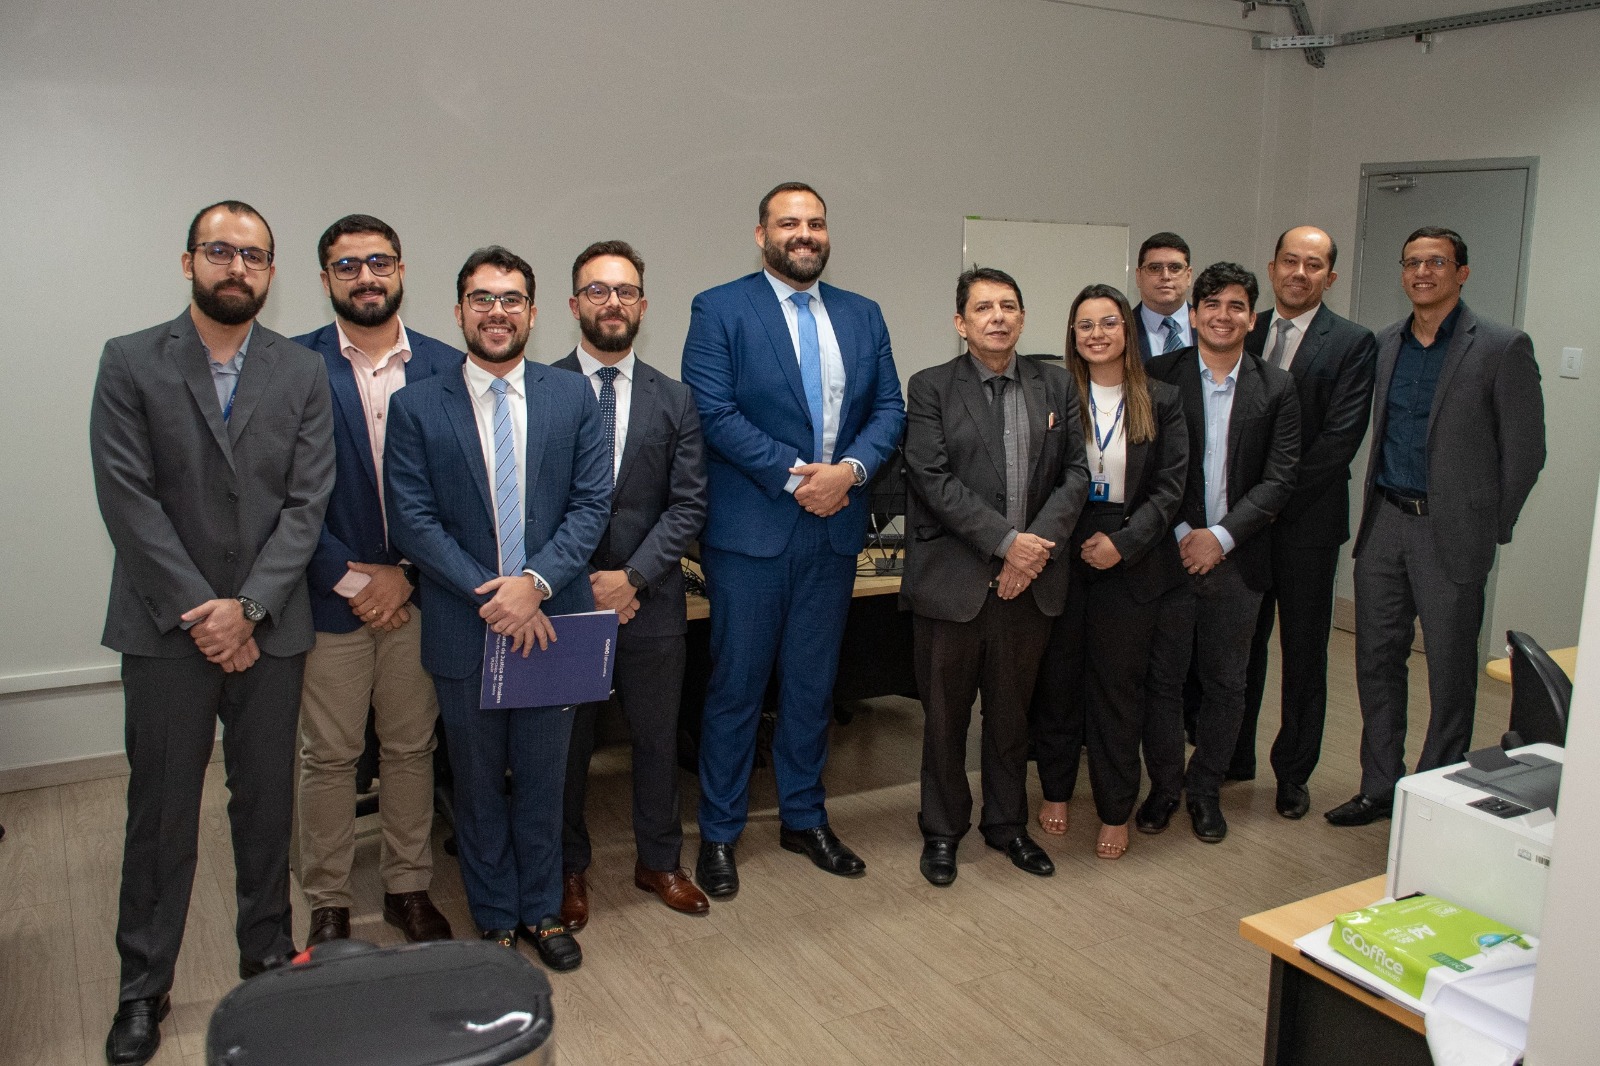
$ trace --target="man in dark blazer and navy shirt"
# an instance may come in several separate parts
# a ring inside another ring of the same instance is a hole
[[[581,329],[580,346],[554,366],[583,374],[598,397],[614,481],[609,525],[590,563],[589,581],[597,610],[617,610],[621,619],[612,683],[630,730],[632,753],[632,816],[636,848],[635,886],[655,893],[670,909],[689,914],[706,913],[709,901],[679,865],[682,840],[677,765],[678,716],[686,651],[687,620],[682,558],[703,527],[706,510],[706,479],[701,428],[689,389],[639,360],[632,346],[646,310],[643,260],[626,241],[600,241],[588,247],[574,261],[570,308]],[[591,845],[584,812],[598,703],[577,708],[567,765],[564,806],[562,922],[570,929],[583,928],[590,914],[585,873],[591,862]]]
[[[1373,431],[1362,516],[1355,547],[1356,667],[1362,722],[1360,793],[1324,815],[1335,826],[1365,825],[1391,814],[1395,783],[1403,775],[1408,699],[1408,664],[1415,623],[1420,620],[1427,651],[1431,718],[1416,769],[1419,773],[1463,759],[1473,730],[1485,583],[1499,544],[1506,544],[1545,460],[1544,410],[1538,365],[1527,333],[1480,317],[1460,299],[1469,272],[1467,243],[1453,230],[1428,226],[1409,235],[1401,250],[1401,280],[1414,312],[1379,333]]]
[[[194,216],[180,262],[191,287],[191,304],[174,321],[106,343],[89,416],[90,453],[98,502],[115,554],[102,644],[121,653],[129,782],[116,942],[121,964],[117,1009],[105,1051],[113,1066],[144,1063],[156,1054],[185,927],[197,861],[201,795],[220,720],[227,767],[228,811],[234,856],[240,977],[250,977],[293,952],[288,870],[296,722],[305,654],[314,641],[305,575],[335,476],[326,370],[320,357],[257,323],[275,270],[272,232],[257,210],[240,201],[223,201]]]
[[[598,402],[582,376],[524,360],[523,354],[535,316],[533,271],[526,261],[497,245],[472,253],[458,274],[456,314],[469,354],[460,371],[439,374],[401,389],[392,400],[385,459],[386,502],[392,541],[422,571],[422,662],[434,678],[454,778],[456,829],[462,875],[473,917],[485,939],[513,948],[520,936],[531,939],[541,959],[555,970],[580,966],[582,950],[560,921],[562,787],[573,712],[562,706],[492,709],[479,708],[486,628],[513,639],[513,652],[545,647],[555,634],[547,616],[592,610],[588,565],[605,529],[612,485]]]
[[[405,269],[398,235],[388,224],[370,215],[353,214],[333,222],[317,243],[322,285],[335,311],[335,321],[296,340],[323,355],[333,401],[336,480],[321,534],[307,573],[317,642],[308,656],[302,693],[297,871],[311,911],[308,945],[350,937],[350,875],[354,852],[355,769],[363,748],[370,706],[380,751],[383,915],[412,941],[450,939],[450,926],[428,896],[432,873],[433,761],[437,704],[431,679],[421,665],[416,573],[389,539],[382,498],[382,463],[389,398],[408,384],[442,373],[459,373],[464,353],[405,327],[399,317]]]
[[[1305,225],[1286,231],[1279,239],[1267,270],[1276,300],[1272,312],[1259,316],[1245,349],[1293,375],[1301,411],[1301,450],[1294,492],[1270,528],[1272,583],[1263,598],[1250,653],[1245,713],[1227,777],[1242,780],[1255,777],[1257,721],[1265,687],[1270,640],[1276,620],[1281,654],[1281,725],[1269,755],[1277,784],[1275,807],[1282,817],[1298,819],[1309,810],[1308,782],[1320,755],[1327,700],[1327,648],[1332,619],[1335,575],[1340,546],[1349,539],[1349,469],[1367,429],[1377,346],[1371,331],[1332,312],[1322,299],[1335,280],[1336,246],[1327,232]]]
[[[919,823],[925,843],[919,868],[930,883],[944,887],[957,877],[957,845],[970,827],[972,799],[966,772],[967,735],[975,699],[982,699],[982,834],[987,845],[1006,852],[1016,867],[1041,877],[1054,874],[1053,862],[1027,833],[1028,710],[1040,657],[1066,599],[1069,566],[1062,556],[1087,496],[1089,481],[1077,386],[1064,369],[1015,355],[1025,316],[1020,288],[1003,270],[979,267],[962,274],[957,283],[955,327],[968,349],[951,361],[919,372],[910,380],[905,455],[908,492],[908,547],[901,601],[913,611],[916,676],[925,715]]]
[[[699,294],[693,302],[682,362],[682,377],[694,394],[707,444],[709,503],[701,553],[710,596],[713,670],[702,714],[700,848],[695,877],[712,897],[729,897],[739,889],[734,847],[745,826],[757,730],[767,681],[777,663],[782,686],[772,753],[781,815],[780,845],[841,876],[858,876],[866,866],[831,831],[821,780],[841,638],[869,521],[863,488],[899,443],[905,413],[886,325],[876,302],[818,282],[831,250],[824,202],[808,185],[785,182],[761,199],[755,235],[766,269]]]
[[[1259,292],[1254,275],[1235,263],[1221,262],[1202,271],[1193,288],[1197,346],[1156,357],[1149,366],[1151,376],[1180,388],[1190,440],[1187,485],[1175,532],[1187,581],[1166,595],[1149,663],[1150,712],[1145,735],[1146,761],[1152,782],[1150,795],[1136,814],[1136,828],[1147,833],[1164,831],[1184,792],[1195,835],[1208,844],[1221,841],[1228,831],[1219,803],[1219,788],[1235,746],[1243,709],[1250,642],[1262,594],[1271,583],[1271,550],[1267,528],[1291,497],[1299,451],[1299,407],[1292,377],[1244,350]],[[1203,692],[1193,754],[1184,770],[1183,687],[1193,655]]]

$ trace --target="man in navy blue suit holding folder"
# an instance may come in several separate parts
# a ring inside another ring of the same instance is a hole
[[[749,784],[762,701],[775,662],[780,680],[780,707],[772,746],[781,817],[780,845],[838,876],[859,876],[866,867],[834,834],[828,823],[820,777],[826,759],[831,697],[858,554],[865,545],[868,515],[862,489],[899,443],[906,417],[888,333],[876,302],[818,282],[830,252],[825,203],[809,185],[785,182],[761,199],[755,235],[765,269],[696,296],[682,360],[682,378],[694,393],[707,445],[709,501],[701,552],[710,600],[713,669],[703,711],[701,754],[700,849],[695,878],[712,898],[727,898],[739,890],[734,848],[748,817]]]
[[[572,717],[568,707],[479,709],[485,628],[513,637],[513,650],[524,652],[555,637],[547,615],[586,611],[594,607],[586,567],[607,523],[610,489],[609,454],[597,401],[582,376],[525,361],[522,355],[536,314],[532,268],[505,248],[493,246],[472,253],[458,275],[457,319],[469,354],[462,368],[410,384],[391,399],[385,468],[390,537],[422,573],[422,662],[434,679],[455,781],[456,836],[468,903],[484,938],[514,948],[519,936],[531,939],[541,959],[555,970],[571,970],[581,963],[581,949],[560,921],[562,788]],[[505,794],[507,769],[512,776],[510,801]]]

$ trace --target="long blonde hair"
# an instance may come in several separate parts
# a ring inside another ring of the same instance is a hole
[[[1115,303],[1123,323],[1124,341],[1123,364],[1126,411],[1126,439],[1128,443],[1146,443],[1156,438],[1156,422],[1146,373],[1140,352],[1133,313],[1125,295],[1113,286],[1093,283],[1083,289],[1073,301],[1069,315],[1069,331],[1067,337],[1065,363],[1077,383],[1080,403],[1080,417],[1086,440],[1092,439],[1094,430],[1089,406],[1090,390],[1088,364],[1078,351],[1074,326],[1082,303],[1092,299],[1106,299]]]

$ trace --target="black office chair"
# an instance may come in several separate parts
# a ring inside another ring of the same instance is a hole
[[[1512,701],[1509,727],[1525,744],[1544,743],[1564,746],[1573,683],[1542,647],[1527,634],[1517,631],[1507,631],[1512,680]]]

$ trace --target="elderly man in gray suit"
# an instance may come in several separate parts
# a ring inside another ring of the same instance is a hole
[[[1544,414],[1539,372],[1528,334],[1477,316],[1460,298],[1469,273],[1467,246],[1458,233],[1429,226],[1411,234],[1402,247],[1402,282],[1414,312],[1378,335],[1373,442],[1365,485],[1365,506],[1355,545],[1356,667],[1362,725],[1360,793],[1324,815],[1335,826],[1359,826],[1390,816],[1395,784],[1404,773],[1408,664],[1415,620],[1420,618],[1427,649],[1431,714],[1417,772],[1461,761],[1472,739],[1485,582],[1499,544],[1510,543],[1513,527],[1545,461]]]
[[[193,286],[191,304],[176,320],[105,344],[91,410],[90,448],[99,506],[116,554],[102,644],[122,653],[126,748],[131,770],[116,942],[121,960],[119,1006],[106,1043],[107,1060],[117,1066],[147,1062],[156,1053],[182,939],[196,865],[201,792],[219,718],[222,722],[236,875],[239,976],[250,977],[292,953],[288,868],[297,718],[304,659],[314,637],[305,575],[335,477],[329,391],[322,357],[255,323],[274,275],[272,232],[259,212],[240,201],[226,201],[202,210],[192,222],[180,265]]]
[[[920,870],[934,886],[947,886],[957,877],[957,844],[970,827],[972,800],[964,763],[973,701],[982,694],[982,835],[988,846],[1005,852],[1016,867],[1037,876],[1053,875],[1053,862],[1025,831],[1029,703],[1051,625],[1065,605],[1069,568],[1059,559],[1088,494],[1089,478],[1076,384],[1064,370],[1015,355],[1024,320],[1023,296],[1012,277],[994,268],[974,268],[957,280],[955,326],[968,350],[947,363],[918,372],[909,382],[906,457],[909,544],[901,600],[913,613],[915,672],[925,715],[919,823],[924,839]]]

